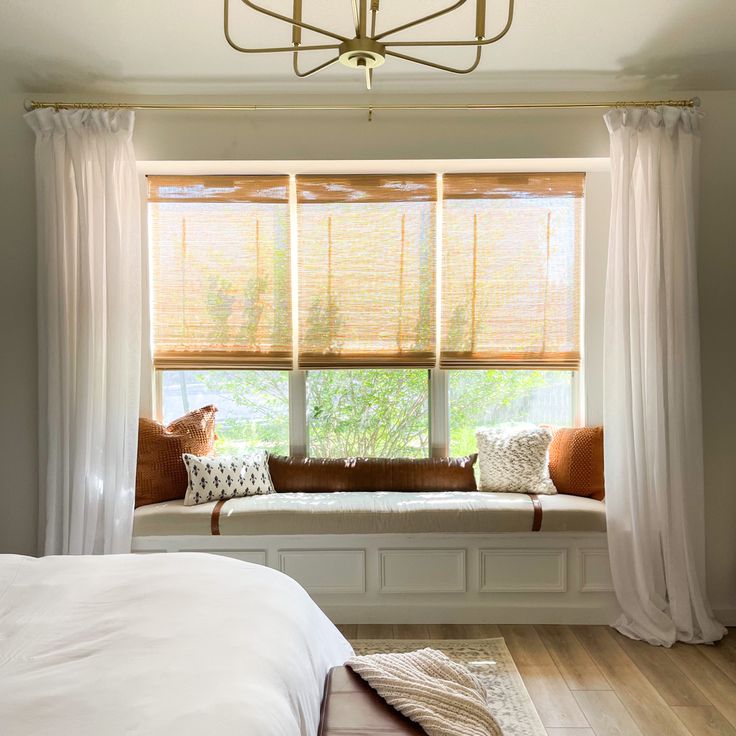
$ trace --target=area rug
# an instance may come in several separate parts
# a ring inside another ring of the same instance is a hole
[[[546,736],[546,731],[536,711],[503,638],[455,640],[432,640],[370,639],[350,640],[357,655],[394,652],[406,652],[428,647],[444,652],[450,658],[463,664],[483,680],[488,693],[488,706],[506,736]]]

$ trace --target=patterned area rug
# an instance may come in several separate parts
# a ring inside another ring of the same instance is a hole
[[[484,681],[488,694],[488,706],[500,725],[505,736],[546,736],[546,730],[541,722],[503,638],[455,640],[375,640],[363,639],[350,641],[357,655],[394,652],[408,652],[427,647],[442,651],[450,658],[465,665]]]

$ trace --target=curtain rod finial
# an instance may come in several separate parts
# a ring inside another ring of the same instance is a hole
[[[693,108],[696,109],[700,108],[702,103],[701,98],[697,96],[694,96],[691,100]]]
[[[35,105],[33,101],[29,99],[25,99],[23,103],[24,111],[29,112],[35,109]]]

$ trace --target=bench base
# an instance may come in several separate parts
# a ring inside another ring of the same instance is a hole
[[[534,533],[460,534],[418,534],[247,536],[184,536],[134,537],[133,553],[193,551],[221,554],[274,568],[298,580],[333,621],[340,623],[536,623],[609,624],[618,616],[618,609],[611,582],[605,533],[538,532]]]
[[[426,732],[415,723],[401,714],[388,704],[361,678],[345,665],[330,670],[326,680],[318,736],[426,736]]]

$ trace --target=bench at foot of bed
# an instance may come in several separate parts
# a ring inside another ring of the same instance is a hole
[[[317,736],[427,736],[423,729],[390,706],[361,678],[348,667],[340,666],[330,670],[327,677],[321,711],[320,728]]]

